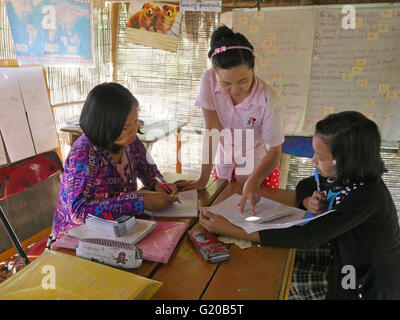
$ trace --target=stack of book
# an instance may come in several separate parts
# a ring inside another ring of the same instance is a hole
[[[115,220],[108,220],[89,214],[88,215],[86,221],[86,225],[88,230],[94,231],[112,237],[116,237],[114,238],[120,237],[132,229],[136,224],[136,220],[134,216],[124,215],[120,217]]]

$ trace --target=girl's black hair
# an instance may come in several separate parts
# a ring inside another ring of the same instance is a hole
[[[381,139],[379,129],[375,123],[360,113],[355,111],[346,111],[330,115],[316,124],[316,133],[330,148],[333,157],[336,161],[336,166],[337,174],[336,183],[340,185],[364,181],[371,181],[379,179],[386,170],[380,153]]]
[[[212,57],[211,61],[214,68],[230,69],[239,65],[246,64],[250,69],[254,69],[254,57],[252,52],[248,50],[244,49],[231,49],[217,54]],[[250,43],[245,36],[239,33],[234,32],[226,26],[221,26],[214,31],[211,38],[210,45],[211,48],[208,54],[208,58],[210,59],[216,48],[234,46],[244,46],[249,48],[254,52],[254,47]]]
[[[100,148],[105,149],[113,153],[117,153],[121,147],[113,143],[120,136],[127,118],[133,106],[138,107],[139,103],[129,90],[117,83],[103,83],[93,88],[89,93],[82,109],[79,122],[83,132],[93,144]]]

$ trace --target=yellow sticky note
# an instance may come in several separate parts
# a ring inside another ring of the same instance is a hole
[[[253,33],[258,33],[259,31],[259,26],[255,25],[252,25],[250,28],[250,32]]]
[[[277,36],[276,37],[276,33],[268,33],[267,38],[271,40],[276,40]]]
[[[367,61],[366,59],[362,58],[357,58],[356,61],[355,65],[359,67],[364,67],[366,65]]]
[[[324,116],[331,114],[335,113],[334,112],[334,107],[332,106],[328,106],[323,108],[323,112]]]
[[[353,77],[353,75],[351,74],[343,74],[342,76],[342,80],[347,81],[352,81]]]
[[[367,87],[368,83],[368,80],[366,79],[358,79],[357,82],[357,86],[363,87]]]
[[[282,80],[282,75],[279,73],[274,73],[272,76],[273,80],[278,80],[278,81]]]
[[[267,53],[268,52],[271,53],[275,53],[276,49],[276,46],[274,45],[272,45],[266,48]]]
[[[364,101],[364,105],[367,106],[373,106],[374,104],[374,99],[365,99]]]
[[[243,25],[248,24],[248,18],[246,17],[240,17],[239,20],[239,24]]]
[[[370,41],[376,41],[378,38],[378,33],[374,32],[369,32],[371,33],[367,33],[367,40]]]
[[[393,13],[392,9],[386,9],[382,10],[382,17],[387,18],[391,18],[393,17]]]
[[[378,92],[381,93],[385,93],[389,91],[389,85],[387,84],[380,84],[378,88]]]
[[[362,27],[363,25],[363,17],[356,17],[355,20],[356,25],[356,29],[358,29]]]
[[[269,60],[264,58],[263,57],[260,61],[260,65],[264,67],[266,67],[270,65],[269,62]]]
[[[387,32],[389,31],[389,27],[388,24],[380,24],[378,27],[378,32]]]
[[[255,14],[255,18],[262,19],[264,18],[264,12],[262,11],[258,11],[257,9],[257,12]]]
[[[353,68],[352,66],[352,73],[355,74],[361,74],[363,69],[363,68],[358,66],[354,66]]]
[[[270,39],[263,41],[263,45],[264,47],[268,47],[272,45],[272,40],[268,40]]]
[[[368,119],[372,120],[374,118],[374,114],[372,113],[363,113]]]
[[[388,91],[386,94],[386,99],[392,100],[397,98],[398,94],[397,91]]]

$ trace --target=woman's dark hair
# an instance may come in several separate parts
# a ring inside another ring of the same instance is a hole
[[[254,69],[254,57],[252,52],[248,50],[244,49],[231,49],[217,54],[212,57],[211,61],[214,68],[230,69],[239,65],[246,64],[250,69]],[[234,46],[244,46],[249,48],[254,52],[254,47],[250,43],[245,36],[239,33],[234,32],[226,26],[221,26],[214,31],[210,42],[210,46],[211,48],[208,54],[208,56],[210,59],[216,48]]]
[[[89,93],[82,109],[79,122],[84,134],[88,137],[91,142],[98,147],[109,151],[115,153],[120,150],[120,146],[113,143],[120,135],[123,129],[125,122],[132,107],[138,107],[139,103],[129,90],[117,83],[103,83],[93,88]]]
[[[330,115],[316,124],[316,133],[330,148],[333,157],[336,161],[337,178],[336,183],[340,185],[364,181],[370,181],[379,179],[386,170],[380,154],[381,138],[377,124],[357,111],[345,111]]]

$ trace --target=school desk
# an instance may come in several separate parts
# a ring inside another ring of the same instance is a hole
[[[216,198],[223,190],[226,186],[228,184],[226,180],[220,179],[210,178],[206,186],[205,190],[198,191],[198,206],[210,206]],[[163,266],[163,264],[149,261],[143,260],[142,267],[135,269],[129,269],[126,271],[132,272],[136,274],[144,277],[151,278],[157,270]],[[192,180],[196,179],[196,176],[183,174],[171,173],[163,173],[164,178],[169,182],[174,182],[183,179],[188,180]],[[185,222],[189,224],[189,229],[197,222],[197,218],[158,218],[148,218],[151,220],[161,220],[174,221]],[[73,250],[62,248],[54,248],[56,251],[69,254],[75,255],[75,250]],[[175,254],[176,248],[170,259],[170,262]]]
[[[163,282],[163,285],[153,297],[153,299],[202,299],[206,300],[215,299],[231,299],[235,300],[252,299],[287,299],[289,291],[294,261],[295,250],[286,248],[264,247],[253,244],[252,248],[241,249],[235,245],[230,245],[231,255],[229,260],[214,264],[207,263],[196,250],[186,235],[172,256],[169,263],[159,268],[151,278]],[[262,190],[262,195],[270,199],[292,206],[296,206],[295,191],[266,188]],[[219,203],[234,193],[242,194],[243,184],[230,183],[216,199],[215,204]],[[193,228],[200,228],[198,222]]]
[[[188,123],[184,121],[166,120],[160,120],[147,123],[145,122],[143,126],[139,129],[144,133],[142,134],[138,133],[138,136],[143,143],[145,144],[147,149],[151,148],[152,144],[176,131],[176,172],[181,173],[182,171],[180,158],[181,148],[181,129]],[[80,125],[70,124],[61,128],[60,130],[69,134],[70,145],[72,145],[75,141],[83,132],[79,126]]]

